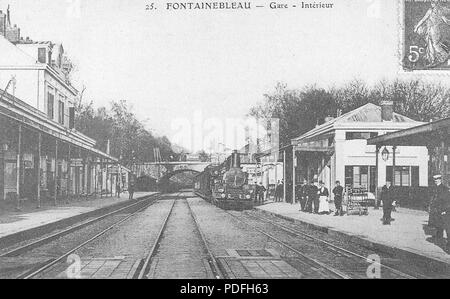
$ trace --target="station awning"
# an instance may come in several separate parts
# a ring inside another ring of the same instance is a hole
[[[441,120],[395,132],[376,137],[368,140],[368,145],[389,146],[423,146],[436,145],[443,141],[449,140],[450,134],[450,118],[446,118]]]
[[[298,152],[312,152],[325,153],[329,153],[334,151],[334,147],[326,147],[308,146],[303,146],[299,145],[301,146],[295,146],[295,150]]]
[[[38,132],[44,133],[57,139],[97,155],[118,163],[118,159],[93,147],[92,144],[96,141],[76,131],[65,128],[58,124],[54,123],[45,116],[42,112],[7,93],[6,93],[0,89],[0,115],[8,119],[23,125]]]

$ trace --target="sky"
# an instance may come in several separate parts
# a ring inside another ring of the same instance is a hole
[[[398,2],[390,0],[331,0],[325,2],[334,3],[334,9],[301,9],[273,10],[266,8],[247,11],[168,11],[164,9],[166,1],[155,1],[157,11],[145,11],[145,5],[151,1],[137,0],[0,0],[0,9],[6,10],[7,4],[11,5],[12,21],[21,27],[22,36],[28,36],[35,40],[50,40],[63,43],[65,50],[77,67],[74,77],[76,86],[86,86],[85,98],[93,101],[95,106],[106,106],[110,101],[125,99],[132,105],[137,116],[157,135],[174,136],[173,120],[190,119],[197,113],[204,118],[235,119],[243,117],[265,94],[272,92],[277,82],[285,82],[291,89],[310,84],[325,86],[338,85],[356,78],[372,83],[380,79],[397,77],[406,78],[411,75],[399,74],[399,47],[400,39]],[[268,5],[270,1],[257,0],[251,3]],[[277,3],[301,3],[296,0],[288,0]],[[438,77],[426,77],[432,80],[443,80]]]

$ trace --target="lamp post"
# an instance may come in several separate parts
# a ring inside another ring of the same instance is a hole
[[[389,159],[390,153],[387,148],[388,147],[385,147],[382,152],[382,158],[384,162],[387,162]]]
[[[4,157],[4,153],[8,151],[9,149],[9,144],[5,142],[3,143],[2,143],[0,148],[0,152],[2,155],[2,160]],[[5,185],[1,186],[2,190],[0,190],[2,197],[1,199],[0,197],[0,200],[3,200],[4,198],[4,186]]]

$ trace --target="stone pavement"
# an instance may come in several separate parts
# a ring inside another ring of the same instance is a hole
[[[241,250],[227,249],[228,256],[217,257],[220,263],[224,269],[229,279],[274,279],[303,278],[303,275],[285,261],[281,259],[280,255],[274,250],[269,249],[251,250]]]
[[[39,209],[34,209],[34,211],[19,212],[11,211],[3,212],[0,216],[0,239],[20,232],[29,230],[37,227],[42,226],[80,215],[99,209],[122,203],[128,200],[128,193],[121,193],[121,198],[114,197],[110,197],[82,199],[77,201],[72,201],[67,204],[61,203],[60,206],[47,207]],[[136,199],[150,195],[155,194],[155,192],[135,192],[134,197]]]
[[[88,279],[132,279],[136,275],[141,259],[135,260],[122,256],[117,256],[119,257],[105,258],[98,258],[86,259],[82,261],[80,272],[73,271],[73,272],[66,270],[60,273],[57,277],[59,279],[73,278]]]
[[[421,211],[417,211],[398,207],[397,212],[393,212],[392,217],[396,220],[390,225],[382,225],[381,220],[383,211],[381,207],[378,211],[369,207],[369,216],[347,215],[340,217],[331,215],[318,215],[300,212],[298,204],[294,205],[287,203],[269,203],[265,205],[257,207],[257,209],[305,224],[321,228],[326,228],[329,233],[335,233],[342,236],[350,236],[352,241],[359,243],[380,245],[385,248],[399,251],[406,254],[415,254],[450,264],[450,255],[445,252],[442,247],[431,242],[431,231],[428,227],[428,213]]]

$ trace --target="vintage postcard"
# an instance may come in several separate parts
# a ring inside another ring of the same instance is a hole
[[[450,2],[418,0],[326,0],[318,1],[220,0],[0,0],[0,283],[7,279],[145,279],[153,288],[177,295],[239,295],[276,296],[281,289],[299,293],[298,279],[450,279],[450,198],[449,183],[450,83],[446,75],[450,70]]]

